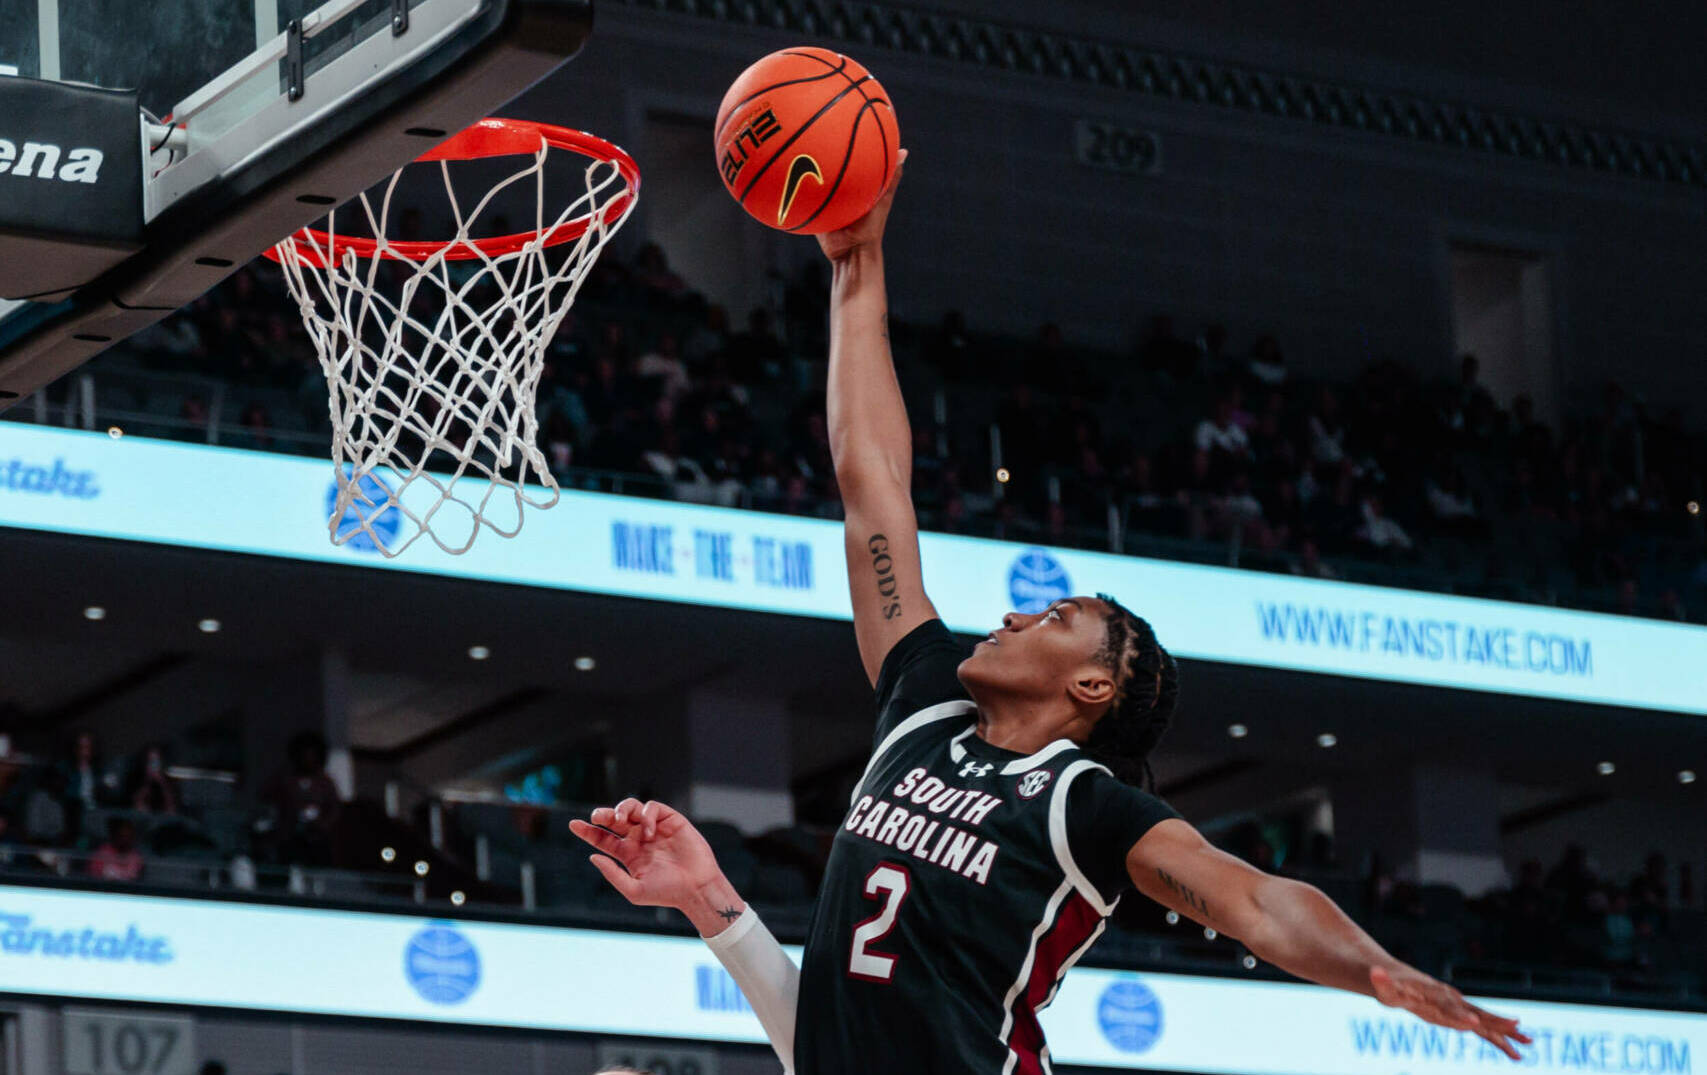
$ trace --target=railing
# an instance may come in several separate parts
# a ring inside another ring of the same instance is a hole
[[[1617,997],[1698,1003],[1707,998],[1694,976],[1685,973],[1613,972],[1564,968],[1537,967],[1483,960],[1448,961],[1443,972],[1444,979],[1470,991],[1495,990],[1542,997],[1603,999]]]
[[[257,864],[241,853],[228,859],[145,856],[130,857],[94,852],[0,843],[0,881],[76,881],[103,887],[165,889],[191,894],[210,893],[228,894],[237,899],[256,894],[342,902],[389,904],[405,902],[417,905],[428,903],[428,882],[420,877],[292,865],[282,866]],[[460,907],[466,901],[453,898],[449,902]]]

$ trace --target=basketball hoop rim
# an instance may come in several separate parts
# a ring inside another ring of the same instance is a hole
[[[496,258],[515,253],[541,239],[546,248],[581,239],[597,216],[605,225],[623,216],[638,194],[641,173],[632,157],[617,145],[588,132],[540,122],[493,117],[483,119],[417,157],[412,163],[485,159],[538,153],[542,145],[580,154],[599,162],[615,165],[626,188],[604,206],[546,231],[528,230],[502,236],[431,241],[388,241],[356,236],[334,236],[322,230],[303,228],[264,252],[269,259],[280,262],[279,248],[289,244],[301,264],[325,269],[327,257],[339,262],[347,252],[367,261],[376,258],[425,262],[441,255],[448,261]]]

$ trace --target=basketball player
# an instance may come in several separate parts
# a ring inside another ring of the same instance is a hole
[[[939,621],[924,588],[910,487],[911,433],[888,347],[882,236],[894,195],[893,185],[867,217],[819,240],[833,268],[828,415],[837,480],[844,500],[846,550],[857,644],[878,705],[873,752],[833,846],[806,943],[789,1046],[797,1075],[866,1075],[871,1072],[973,1072],[982,1075],[1033,1075],[1051,1070],[1037,1012],[1052,1000],[1063,975],[1092,944],[1128,888],[1246,945],[1255,955],[1303,979],[1372,996],[1444,1027],[1474,1032],[1517,1060],[1518,1024],[1468,1004],[1458,991],[1391,957],[1316,888],[1262,872],[1216,849],[1162,801],[1146,792],[1149,754],[1169,725],[1178,691],[1177,667],[1147,622],[1107,595],[1065,598],[1035,613],[1012,613],[969,653]],[[573,827],[580,836],[627,866],[596,856],[600,871],[633,902],[678,906],[723,957],[731,944],[767,970],[741,981],[784,1060],[788,977],[762,949],[776,947],[741,902],[686,819],[663,805],[627,801]]]

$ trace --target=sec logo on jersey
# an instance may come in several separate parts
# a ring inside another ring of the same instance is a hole
[[[1043,792],[1050,782],[1053,773],[1046,770],[1037,770],[1026,774],[1018,784],[1018,793],[1022,799],[1031,799]]]

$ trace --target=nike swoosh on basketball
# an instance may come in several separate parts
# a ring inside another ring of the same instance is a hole
[[[777,226],[782,227],[803,182],[809,176],[822,184],[822,174],[817,163],[813,157],[807,154],[798,154],[791,163],[786,179],[777,217]]]

